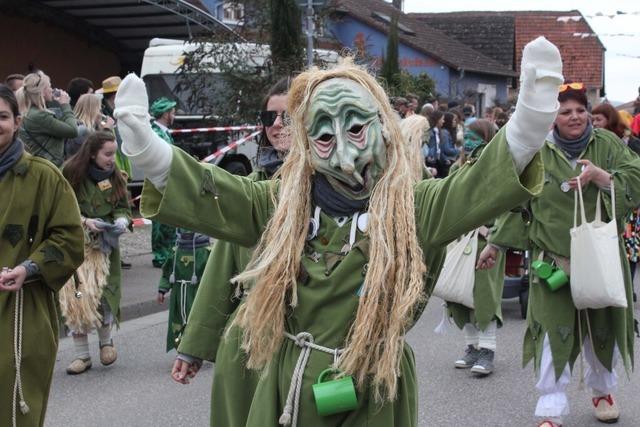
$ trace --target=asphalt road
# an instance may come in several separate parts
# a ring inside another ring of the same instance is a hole
[[[185,387],[175,383],[168,377],[174,354],[164,352],[167,312],[161,312],[122,323],[122,327],[115,335],[115,342],[121,356],[112,367],[103,367],[98,363],[96,335],[91,336],[91,350],[94,362],[94,368],[81,376],[67,376],[63,370],[73,357],[71,339],[63,339],[60,345],[45,427],[126,426],[144,427],[175,426],[207,426],[209,422],[209,402],[213,368],[212,364],[206,364],[193,383]],[[524,323],[520,318],[517,301],[504,301],[505,326],[498,331],[498,349],[495,374],[487,378],[474,378],[469,372],[453,369],[453,361],[460,353],[462,346],[462,333],[452,328],[446,336],[437,335],[432,331],[443,313],[436,299],[430,302],[421,320],[410,333],[409,341],[415,350],[420,393],[419,422],[420,427],[433,426],[498,427],[534,425],[533,411],[536,400],[532,367],[520,368],[521,340]],[[618,426],[631,427],[640,426],[640,379],[635,372],[629,379],[620,371],[620,390],[617,396],[623,413]],[[590,392],[578,389],[577,371],[570,389],[571,414],[564,426],[602,426],[593,418],[590,404]]]

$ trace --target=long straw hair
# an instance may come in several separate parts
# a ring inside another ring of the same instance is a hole
[[[425,169],[424,158],[422,152],[423,136],[429,129],[429,123],[426,117],[418,114],[414,114],[404,119],[399,123],[404,141],[404,145],[407,155],[413,177],[416,182],[422,179],[423,173]]]
[[[391,401],[396,397],[405,334],[417,304],[423,301],[423,283],[426,270],[416,233],[414,197],[414,177],[411,173],[400,129],[384,90],[373,77],[347,59],[344,63],[331,70],[310,69],[296,77],[289,92],[288,109],[292,117],[293,134],[291,151],[280,171],[281,179],[277,205],[247,269],[235,278],[235,282],[253,284],[233,323],[243,329],[242,347],[248,354],[247,367],[254,369],[263,369],[282,345],[287,305],[293,308],[298,304],[296,285],[312,207],[311,193],[313,169],[311,164],[310,145],[304,122],[315,88],[324,81],[335,78],[349,78],[364,87],[376,101],[386,150],[386,169],[373,189],[370,199],[368,236],[370,240],[369,265],[354,321],[350,326],[342,354],[338,361],[338,368],[348,375],[353,375],[360,390],[371,384],[376,402]]]

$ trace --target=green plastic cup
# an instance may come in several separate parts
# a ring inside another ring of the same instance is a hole
[[[553,267],[548,263],[540,260],[536,260],[531,263],[533,269],[538,277],[545,280],[551,276],[553,272]]]
[[[561,269],[556,269],[546,280],[548,286],[550,290],[555,291],[559,289],[569,282],[568,277],[565,272]]]
[[[351,376],[347,376],[337,379],[325,381],[327,376],[339,373],[334,369],[330,368],[321,372],[316,383],[312,387],[318,413],[321,417],[349,411],[356,409],[358,405],[354,383]]]

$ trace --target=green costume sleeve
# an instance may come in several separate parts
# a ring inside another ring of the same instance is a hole
[[[624,219],[629,212],[640,204],[640,158],[624,145],[622,141],[613,134],[609,132],[600,132],[603,138],[606,138],[606,142],[614,147],[609,163],[605,169],[613,176],[616,204],[616,216],[620,230],[624,225]],[[607,213],[610,218],[612,214],[610,192],[608,191],[603,191],[603,198]]]
[[[230,282],[231,278],[240,272],[238,260],[240,248],[236,245],[222,241],[217,241],[209,257],[203,276],[207,280],[202,282],[198,290],[182,340],[178,348],[178,352],[214,362],[219,345],[222,338],[229,318],[239,304],[239,299],[235,298],[235,286]]]
[[[442,246],[471,230],[489,222],[506,211],[522,203],[542,190],[544,169],[539,155],[537,154],[520,176],[517,175],[511,154],[505,136],[505,131],[501,130],[483,151],[476,162],[465,165],[452,175],[444,179],[422,181],[416,187],[416,221],[422,244],[428,246]]]
[[[77,122],[69,105],[65,104],[61,105],[62,115],[60,119],[56,118],[54,115],[44,111],[38,122],[44,131],[45,129],[47,134],[59,138],[74,138],[78,135]]]
[[[529,248],[529,229],[528,224],[523,217],[522,212],[511,211],[505,213],[497,218],[491,233],[487,242],[503,247],[512,248],[521,250],[525,250]]]
[[[271,182],[253,182],[247,178],[233,175],[221,168],[199,162],[178,148],[173,147],[173,157],[167,184],[164,193],[159,192],[148,180],[144,183],[140,209],[143,216],[165,224],[183,227],[219,239],[236,243],[246,247],[254,246],[260,237],[271,214],[272,208]]]
[[[48,287],[55,291],[59,290],[63,286],[70,276],[70,271],[74,271],[82,262],[84,255],[84,236],[81,224],[80,214],[74,193],[69,183],[58,172],[59,182],[53,187],[54,195],[50,196],[51,204],[48,217],[44,219],[48,237],[41,242],[28,257],[39,266],[41,276]]]
[[[128,198],[128,193],[118,201],[117,205],[114,208],[113,215],[114,219],[121,217],[126,218],[131,223],[131,216],[132,216]]]

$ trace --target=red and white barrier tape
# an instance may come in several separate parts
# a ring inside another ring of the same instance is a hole
[[[194,133],[217,132],[227,132],[245,130],[250,130],[261,129],[261,126],[251,125],[247,125],[245,126],[235,126],[219,127],[201,128],[179,129],[171,129],[170,132],[172,134],[185,134]]]
[[[231,150],[253,138],[257,136],[261,133],[261,129],[257,131],[252,133],[238,140],[233,142],[226,146],[220,149],[214,153],[204,158],[202,161],[203,162],[207,163],[221,156]]]
[[[140,227],[151,224],[153,222],[152,221],[145,218],[134,218],[132,221],[132,225],[135,227]]]

